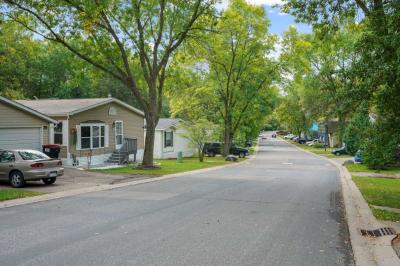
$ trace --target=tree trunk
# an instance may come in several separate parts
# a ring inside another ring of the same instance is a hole
[[[341,148],[343,145],[343,140],[345,125],[345,117],[343,116],[339,116],[338,126],[338,130],[339,144]]]
[[[225,124],[224,136],[224,140],[223,155],[225,156],[229,155],[230,152],[229,152],[232,139],[231,141],[231,139],[230,124],[228,123]]]
[[[204,161],[204,154],[203,149],[199,148],[198,151],[199,161],[202,162]]]
[[[146,116],[146,128],[145,145],[143,158],[142,165],[143,168],[151,168],[154,166],[153,161],[154,148],[155,130],[157,122],[155,118],[151,116]]]

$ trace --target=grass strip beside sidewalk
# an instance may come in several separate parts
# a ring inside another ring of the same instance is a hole
[[[285,140],[294,145],[295,145],[300,148],[314,153],[317,154],[322,155],[327,154],[325,155],[332,154],[332,150],[329,148],[328,147],[325,151],[325,148],[317,148],[312,146],[308,146],[304,144],[300,144],[294,141],[290,140]]]
[[[370,169],[364,164],[354,164],[350,165],[346,165],[347,169],[351,172],[362,172],[388,174],[400,174],[400,166],[387,166],[387,169],[382,170],[378,170]]]
[[[156,160],[160,167],[156,169],[144,170],[136,169],[132,166],[120,167],[116,168],[93,170],[92,171],[115,174],[130,174],[143,175],[158,176],[177,173],[190,171],[195,170],[208,168],[227,164],[231,164],[232,162],[225,161],[224,157],[220,156],[215,157],[204,157],[204,162],[199,162],[199,158],[184,158],[182,163],[180,163],[175,159]],[[240,161],[244,159],[237,159]]]
[[[28,191],[20,189],[0,189],[0,202],[3,201],[10,200],[14,199],[21,198],[36,196],[41,195],[46,193]]]
[[[365,177],[353,176],[352,178],[360,190],[363,196],[369,205],[373,205],[393,208],[400,209],[400,180],[398,179],[379,178],[369,177]],[[383,210],[371,207],[374,214],[376,218],[381,220],[400,221],[400,214],[385,210]]]
[[[373,207],[371,208],[374,215],[378,220],[384,220],[389,221],[400,222],[400,214],[398,213],[393,212],[385,210],[374,208]]]

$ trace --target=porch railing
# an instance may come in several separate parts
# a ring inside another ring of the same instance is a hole
[[[119,164],[121,164],[125,163],[129,161],[129,155],[133,154],[134,156],[134,160],[136,163],[137,147],[137,139],[125,138],[124,137],[123,144],[119,150],[118,149],[119,157]]]

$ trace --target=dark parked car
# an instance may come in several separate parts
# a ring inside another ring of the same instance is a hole
[[[274,134],[276,133],[272,134],[272,138],[276,138],[276,134]]]
[[[248,140],[245,142],[245,146],[247,147],[251,147],[253,142],[252,140]]]
[[[337,156],[343,155],[348,153],[347,152],[346,147],[339,147],[341,148],[336,148],[332,150],[332,153]]]
[[[300,144],[306,144],[307,140],[304,138],[297,138],[296,142],[298,142]]]
[[[205,147],[204,152],[207,156],[213,157],[217,154],[222,154],[223,147],[223,143],[215,142],[213,143],[206,143]],[[233,144],[230,147],[229,153],[241,157],[239,158],[243,158],[249,155],[249,153],[248,149],[239,147]]]

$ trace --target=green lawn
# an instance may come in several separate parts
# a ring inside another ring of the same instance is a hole
[[[348,165],[346,166],[350,172],[368,172],[373,173],[392,174],[400,174],[400,166],[387,166],[387,169],[383,170],[378,170],[370,169],[364,164],[354,164],[352,165]]]
[[[333,154],[330,154],[325,157],[330,158],[348,158],[350,159],[354,157],[350,155],[341,155],[337,156]]]
[[[387,207],[396,208],[400,209],[400,180],[398,179],[379,178],[369,177],[363,177],[353,176],[352,178],[360,190],[366,201],[371,205],[382,206]],[[389,211],[377,209],[373,209],[374,216],[379,219],[386,220],[399,221],[400,214],[394,213]]]
[[[0,189],[0,201],[2,201],[20,198],[29,197],[45,194],[45,193],[36,192],[23,190],[19,189]]]
[[[400,214],[398,213],[390,212],[390,211],[373,208],[372,207],[372,211],[375,217],[380,220],[385,220],[397,222],[400,222]]]
[[[390,207],[395,208],[400,208],[400,179],[377,178],[373,177],[363,177],[353,176],[353,180],[357,185],[365,198],[369,204],[380,206]]]
[[[332,150],[333,149],[327,148],[325,152],[325,148],[316,148],[311,146],[303,145],[305,144],[300,144],[296,142],[289,140],[289,142],[297,146],[302,149],[312,152],[316,154],[331,154]]]
[[[97,172],[120,174],[128,174],[151,175],[155,175],[157,176],[182,172],[194,170],[207,168],[232,163],[224,160],[224,157],[220,156],[215,157],[204,157],[204,162],[199,162],[198,158],[184,158],[182,163],[177,163],[176,159],[172,160],[156,160],[160,167],[159,169],[143,170],[136,169],[130,166],[100,170],[92,170]],[[240,161],[245,159],[239,159]]]

